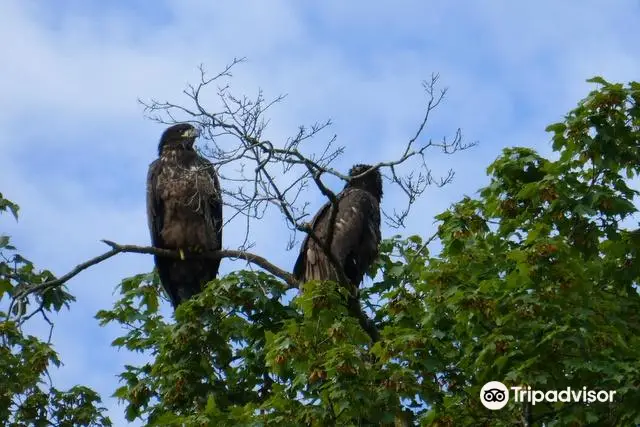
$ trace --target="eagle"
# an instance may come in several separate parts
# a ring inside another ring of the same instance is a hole
[[[176,250],[180,253],[180,259],[154,255],[154,260],[161,283],[175,310],[181,303],[199,293],[208,282],[216,278],[221,260],[185,257],[185,252],[193,254],[220,250],[222,246],[222,203],[219,179],[211,163],[195,151],[194,143],[199,134],[195,127],[187,123],[179,123],[168,128],[163,132],[158,147],[158,158],[149,165],[147,180],[147,215],[152,244],[157,248]]]
[[[330,247],[331,254],[335,257],[348,281],[352,295],[357,295],[357,290],[367,271],[377,256],[381,238],[380,223],[380,204],[382,196],[382,178],[379,171],[366,164],[356,164],[349,171],[350,180],[336,197],[338,210],[334,217],[333,227],[329,227],[333,208],[331,202],[326,203],[313,218],[310,227],[323,245],[327,245],[331,228],[333,229]],[[340,277],[324,250],[314,239],[307,235],[302,244],[293,272],[297,280],[303,283],[313,280],[331,280],[340,283]],[[366,172],[365,176],[358,177]]]

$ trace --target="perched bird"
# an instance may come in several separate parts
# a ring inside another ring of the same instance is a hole
[[[193,145],[199,134],[196,128],[189,124],[183,123],[168,127],[162,135],[158,146],[159,158],[150,164],[147,179],[147,216],[153,247],[178,250],[181,259],[164,257],[154,255],[154,260],[162,285],[169,297],[174,309],[181,303],[200,292],[206,284],[217,276],[220,260],[197,259],[186,257],[185,254],[220,250],[222,246],[222,202],[219,180],[212,164],[196,152]]]
[[[356,294],[359,286],[365,274],[378,255],[378,249],[381,238],[380,223],[380,203],[382,196],[382,178],[380,172],[376,169],[359,178],[352,178],[337,196],[338,210],[334,217],[333,227],[330,227],[332,206],[330,201],[322,207],[311,222],[311,229],[325,246],[328,242],[330,230],[333,229],[330,247],[330,251],[337,260],[351,286],[352,295]],[[340,283],[339,276],[325,252],[308,234],[303,241],[299,256],[294,267],[294,276],[303,283],[312,280],[332,280]],[[368,165],[359,164],[352,167],[349,173],[349,177],[355,177],[369,171],[372,167]]]

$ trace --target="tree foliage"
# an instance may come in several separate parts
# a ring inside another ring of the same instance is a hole
[[[640,233],[630,222],[637,211],[632,180],[640,172],[640,83],[613,84],[597,77],[590,81],[600,85],[560,122],[549,126],[557,159],[545,159],[530,148],[508,147],[488,168],[489,182],[474,199],[467,196],[436,217],[439,223],[435,236],[393,237],[382,242],[380,256],[371,270],[372,284],[363,288],[360,297],[381,335],[375,343],[345,308],[343,291],[332,282],[311,282],[293,296],[284,280],[267,272],[238,271],[211,282],[204,292],[177,308],[174,321],[159,314],[161,290],[153,272],[128,278],[119,283],[120,298],[114,306],[97,313],[100,324],[117,323],[126,330],[112,345],[149,355],[148,363],[124,367],[115,396],[125,403],[127,419],[141,419],[148,425],[288,426],[381,425],[496,426],[519,425],[632,425],[640,423],[640,294],[638,290]],[[64,393],[40,385],[48,365],[60,363],[49,344],[21,334],[20,325],[30,307],[37,306],[42,314],[59,309],[73,298],[61,287],[54,287],[11,307],[16,317],[1,312],[0,332],[5,346],[0,350],[0,378],[10,391],[0,391],[0,421],[13,425],[42,422],[44,415],[79,424],[108,425],[98,395],[80,385]],[[503,410],[489,411],[479,400],[481,386],[489,381],[500,381],[509,386],[526,385],[538,390],[588,389],[617,391],[613,403],[509,403]],[[7,237],[2,237],[4,262],[0,266],[0,297],[14,295],[20,286],[50,280],[50,272],[39,272],[26,260],[5,255],[13,250]],[[17,213],[17,206],[1,198],[0,207]],[[429,245],[438,240],[441,251],[431,254]]]
[[[52,366],[60,366],[61,362],[51,343],[51,333],[46,341],[23,332],[23,324],[38,313],[53,327],[47,316],[57,312],[74,300],[63,286],[34,293],[26,298],[13,298],[21,289],[54,279],[53,273],[46,270],[38,271],[31,261],[23,257],[11,243],[10,236],[2,234],[0,238],[0,302],[10,301],[6,312],[0,307],[0,424],[7,426],[73,426],[77,425],[98,426],[110,426],[111,422],[105,415],[106,408],[102,407],[100,396],[88,387],[76,386],[64,391],[53,386],[48,378],[48,369]],[[0,214],[10,212],[17,221],[20,207],[0,194]]]

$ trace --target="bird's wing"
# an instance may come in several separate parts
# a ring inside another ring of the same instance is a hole
[[[294,266],[293,275],[299,280],[303,280],[305,272],[305,267],[307,263],[307,254],[309,247],[310,237],[307,233],[302,243],[299,255]],[[323,219],[331,204],[329,201],[318,211],[312,220],[310,226],[317,235],[319,222]],[[314,264],[316,260],[309,260]],[[322,239],[319,235],[318,237]]]
[[[379,219],[379,213],[375,199],[367,192],[357,189],[351,189],[346,191],[340,201],[339,210],[336,216],[331,247],[331,251],[340,262],[345,262],[352,253],[375,251],[380,240]]]
[[[221,188],[218,175],[211,162],[200,156],[200,163],[204,166],[212,181],[213,185],[214,194],[212,194],[208,201],[212,218],[216,233],[216,249],[222,249],[223,209]]]
[[[158,247],[161,243],[161,232],[163,227],[164,217],[164,210],[162,200],[161,200],[157,191],[157,185],[158,177],[161,167],[161,161],[158,159],[151,163],[148,169],[146,195],[147,209],[148,225],[151,237],[152,246]]]

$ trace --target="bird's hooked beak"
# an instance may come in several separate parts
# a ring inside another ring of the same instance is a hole
[[[191,128],[183,132],[181,136],[184,138],[196,138],[199,136],[199,132],[198,130],[194,128]]]
[[[186,149],[190,149],[193,145],[195,141],[195,139],[199,136],[199,132],[196,128],[192,128],[185,130],[181,135],[181,142],[182,146]]]

